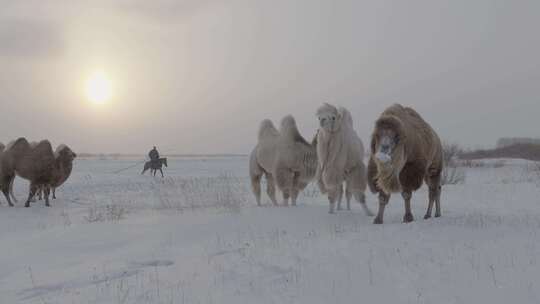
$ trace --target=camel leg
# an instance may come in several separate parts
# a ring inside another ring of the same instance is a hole
[[[414,221],[414,218],[411,211],[411,207],[410,203],[412,196],[412,192],[408,191],[403,191],[402,194],[402,196],[404,200],[405,210],[405,214],[403,218],[403,221],[404,223],[408,223]]]
[[[292,189],[291,198],[291,204],[292,206],[296,206],[297,204],[297,200],[299,193],[299,191],[296,187]]]
[[[163,179],[164,177],[164,175],[162,169],[160,168],[159,170],[162,176]]]
[[[9,184],[8,182],[6,186],[6,184],[2,184],[1,188],[4,195],[5,196],[9,206],[12,207],[14,206],[12,202],[11,201],[9,193]]]
[[[432,213],[432,209],[436,198],[436,194],[437,190],[435,188],[431,187],[429,187],[429,197],[428,206],[424,219],[428,219],[431,218]]]
[[[257,203],[258,206],[261,206],[261,185],[260,185],[262,174],[256,174],[252,173],[250,177],[252,189],[252,191],[255,196]],[[268,183],[270,183],[268,179],[268,176],[267,179]]]
[[[382,192],[379,192],[379,207],[377,215],[373,223],[376,224],[383,224],[384,210],[389,201],[390,197],[390,195]]]
[[[372,216],[374,215],[372,211],[369,208],[366,203],[366,199],[365,194],[364,192],[355,192],[354,195],[357,202],[359,202],[366,216]]]
[[[343,185],[339,185],[341,186],[338,186],[337,201],[337,211],[342,210],[341,204],[342,202],[344,189],[343,191]]]
[[[52,198],[55,199],[56,199],[55,190],[56,190],[55,186],[52,190]]]
[[[329,211],[330,214],[334,214],[335,212],[335,204],[337,199],[338,199],[339,194],[339,190],[336,186],[336,188],[330,189],[328,189]]]
[[[272,174],[266,173],[265,175],[267,183],[267,190],[266,188],[267,194],[271,200],[274,206],[277,206],[276,191],[274,178]]]
[[[15,203],[17,203],[17,200],[14,194],[13,190],[15,177],[13,177],[10,182],[9,184],[9,188],[10,196]]]
[[[26,208],[30,207],[30,203],[32,199],[35,195],[39,188],[40,187],[33,183],[31,183],[30,186],[29,190],[29,194],[26,202],[25,205]]]
[[[347,210],[351,211],[351,206],[350,202],[352,198],[353,194],[348,188],[346,188],[345,193],[347,205]]]
[[[436,209],[435,213],[435,217],[441,217],[440,202],[441,189],[440,182],[440,172],[434,172],[434,174],[427,175],[425,181],[428,187],[429,191],[429,198],[428,207],[424,219],[427,219],[431,217],[433,205],[435,202]]]
[[[291,191],[291,202],[292,206],[296,206],[297,204],[297,200],[300,190],[301,184],[300,186],[299,176],[299,172],[295,172],[294,171],[293,176]]]
[[[291,193],[290,189],[287,189],[283,191],[283,206],[288,207],[289,205],[290,191]]]
[[[50,207],[49,201],[50,189],[50,188],[47,184],[46,186],[42,186],[42,189],[45,201],[45,205],[48,207]]]
[[[441,205],[440,207],[441,193],[442,191],[441,186],[438,186],[437,189],[437,194],[435,200],[436,211],[435,212],[435,217],[440,217],[441,215]]]
[[[0,180],[0,188],[6,198],[7,201],[9,206],[12,207],[14,206],[11,200],[10,196],[11,186],[15,178],[15,177],[14,173],[13,175],[9,175],[5,176],[2,177],[2,180]]]

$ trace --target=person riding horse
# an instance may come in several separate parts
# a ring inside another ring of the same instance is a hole
[[[160,156],[158,151],[157,150],[155,146],[154,146],[152,150],[148,153],[148,155],[152,163],[158,163],[159,161]]]
[[[159,152],[157,150],[155,146],[153,148],[148,154],[150,161],[147,161],[144,165],[143,171],[140,173],[143,174],[148,170],[151,169],[151,174],[156,175],[156,171],[159,170],[163,178],[164,175],[162,169],[163,164],[167,167],[167,158],[160,158]]]

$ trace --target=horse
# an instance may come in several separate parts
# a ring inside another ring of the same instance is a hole
[[[165,167],[168,167],[167,160],[167,158],[159,158],[158,160],[154,161],[148,161],[144,164],[144,168],[141,174],[144,174],[147,170],[151,169],[151,175],[153,172],[153,176],[155,176],[157,171],[158,170],[159,170],[163,178],[164,176],[162,169],[162,166],[165,165]]]

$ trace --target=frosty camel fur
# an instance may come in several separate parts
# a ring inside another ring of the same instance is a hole
[[[401,192],[403,198],[405,202],[405,209],[404,222],[412,222],[413,218],[410,207],[412,192],[420,188],[424,180],[429,189],[429,201],[427,211],[424,218],[428,220],[431,216],[434,201],[436,206],[435,218],[441,215],[440,205],[441,185],[440,181],[443,164],[443,152],[441,142],[438,136],[428,123],[414,110],[396,103],[385,110],[376,122],[371,141],[371,155],[368,167],[368,182],[371,190],[379,195],[379,211],[373,223],[379,224],[383,223],[384,209],[390,198],[391,193]]]
[[[276,185],[281,191],[283,195],[283,205],[288,206],[290,197],[292,205],[296,205],[297,198],[300,191],[304,189],[314,177],[316,172],[316,137],[310,145],[300,134],[294,119],[290,114],[282,119],[279,132],[271,121],[267,119],[262,121],[259,129],[258,142],[250,156],[250,177],[253,192],[260,207],[261,203],[261,179],[263,175],[267,178],[267,193],[274,205],[277,205],[275,194]]]
[[[46,206],[50,206],[48,198],[51,182],[55,165],[55,161],[53,151],[51,145],[48,141],[41,141],[33,149],[25,138],[19,138],[3,152],[0,162],[2,169],[0,173],[0,188],[4,194],[10,206],[13,206],[9,196],[10,186],[16,174],[30,181],[30,192],[25,207],[29,207],[30,201],[40,187],[44,187]]]
[[[341,207],[342,186],[345,182],[345,190],[347,201],[347,209],[350,210],[350,200],[353,195],[360,204],[367,215],[373,215],[366,205],[365,197],[366,183],[366,168],[363,162],[364,154],[364,148],[362,142],[353,128],[352,116],[348,110],[342,107],[338,108],[325,102],[318,110],[316,114],[319,120],[320,128],[317,137],[318,172],[317,173],[319,187],[322,193],[327,193],[330,205],[329,212],[334,214],[335,202],[338,201],[338,211]]]

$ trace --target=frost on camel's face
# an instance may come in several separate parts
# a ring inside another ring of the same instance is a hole
[[[399,143],[400,139],[396,131],[391,128],[381,128],[376,134],[375,143],[376,141],[375,156],[379,161],[383,163],[389,163],[392,159],[392,154]]]
[[[341,117],[340,116],[337,112],[338,111],[325,111],[321,113],[318,113],[319,124],[321,128],[328,132],[334,132],[338,131]]]

